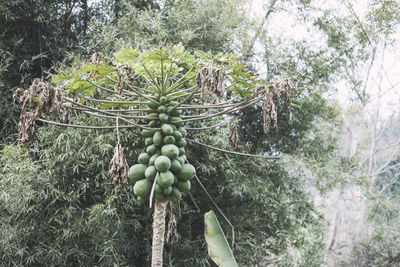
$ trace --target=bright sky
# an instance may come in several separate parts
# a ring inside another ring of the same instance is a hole
[[[371,101],[367,108],[372,115],[376,111],[379,104],[383,117],[387,117],[398,111],[400,96],[400,48],[399,43],[394,47],[390,47],[386,49],[384,55],[381,48],[377,52],[375,63],[372,68],[370,77],[368,81],[367,91],[371,97]],[[305,26],[299,26],[294,19],[296,11],[294,7],[292,10],[288,10],[280,11],[271,16],[267,24],[268,30],[271,36],[287,36],[298,40],[305,39],[310,41],[310,37],[317,46],[321,41],[321,36],[316,32],[309,33]],[[351,104],[350,97],[350,87],[343,82],[336,85],[339,93],[335,97],[343,108]],[[264,6],[267,1],[263,0],[251,0],[250,15],[259,21],[263,18],[266,11]],[[349,10],[343,1],[325,0],[327,1],[319,1],[324,8],[334,8],[345,15],[349,14]],[[356,1],[353,7],[358,17],[363,21],[364,16],[368,7],[368,1]],[[367,73],[368,63],[364,67],[359,70],[360,77],[364,80]],[[382,99],[378,102],[379,84],[382,89]],[[263,50],[261,44],[257,43],[255,48],[261,52]],[[261,73],[267,69],[259,63],[259,68]],[[397,36],[400,36],[400,30],[399,28]]]

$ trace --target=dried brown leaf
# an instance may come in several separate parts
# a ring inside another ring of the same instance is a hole
[[[167,236],[167,242],[172,245],[178,241],[179,239],[179,235],[177,231],[177,223],[175,217],[175,216],[171,211],[170,219],[168,223]]]
[[[18,140],[22,143],[26,143],[34,139],[37,127],[36,123],[35,122],[34,114],[31,112],[27,112],[22,114],[21,113],[20,120],[18,126]]]
[[[115,148],[113,157],[110,163],[109,174],[112,178],[113,183],[115,187],[116,192],[119,192],[123,186],[124,185],[128,184],[128,178],[127,180],[128,172],[128,168],[129,168],[125,157],[123,153],[123,149],[121,145],[121,144],[118,143]]]
[[[277,111],[276,106],[273,100],[273,94],[266,92],[264,96],[263,111],[264,131],[264,133],[269,133],[270,129],[273,128],[277,129]]]
[[[235,125],[234,123],[230,130],[229,142],[230,142],[231,147],[235,150],[239,150],[240,141],[238,132],[236,123]]]
[[[201,97],[203,97],[205,93],[215,94],[221,97],[224,93],[224,85],[223,80],[222,73],[218,68],[209,66],[211,67],[205,67],[201,68],[196,77],[197,85],[198,89],[202,90],[201,91]]]

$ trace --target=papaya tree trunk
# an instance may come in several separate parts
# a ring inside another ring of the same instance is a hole
[[[163,200],[155,200],[155,203],[153,217],[153,229],[152,252],[152,262],[151,267],[163,267],[163,251],[165,231],[165,225],[166,211],[167,201]]]

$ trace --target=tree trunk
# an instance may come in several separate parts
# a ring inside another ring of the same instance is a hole
[[[165,225],[166,211],[167,201],[155,200],[155,203],[153,217],[153,229],[152,252],[152,262],[151,267],[163,267],[163,251],[165,231]]]

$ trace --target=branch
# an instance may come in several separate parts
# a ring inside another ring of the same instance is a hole
[[[70,99],[66,97],[64,99],[67,101],[79,106],[86,108],[89,110],[91,110],[100,113],[113,116],[114,120],[117,117],[116,114],[115,114],[108,112],[103,111],[95,108],[89,107],[85,105],[77,103],[71,99]],[[124,121],[129,123],[130,124],[134,125],[139,128],[143,129],[152,130],[158,130],[161,128],[152,128],[140,125],[124,118],[126,116],[122,115],[118,115],[119,118]]]
[[[114,129],[117,127],[115,126],[98,126],[80,125],[68,124],[57,122],[47,120],[39,118],[35,120],[45,123],[59,126],[76,128],[89,129]],[[133,128],[137,126],[121,125],[119,125],[119,128]]]
[[[184,78],[192,71],[193,67],[179,79],[173,84],[170,87],[165,93],[166,94],[170,93],[171,92],[175,89],[179,87],[180,85],[193,78],[197,75],[197,74],[190,77],[186,79]]]
[[[190,131],[191,130],[208,130],[214,128],[216,128],[223,125],[227,123],[234,118],[232,117],[230,118],[228,118],[228,119],[221,122],[217,124],[211,126],[205,127],[194,128],[186,127],[185,129]]]
[[[95,99],[87,97],[82,97],[85,99],[89,101],[97,102],[99,103],[103,103],[120,104],[146,104],[145,102],[139,101],[117,101],[105,100]]]
[[[217,113],[211,114],[207,116],[199,117],[189,119],[185,119],[181,121],[183,122],[194,121],[198,120],[202,120],[211,118],[222,115],[227,114],[232,112],[237,111],[244,108],[257,102],[263,98],[263,96],[260,96],[262,97],[248,99],[248,100],[241,102],[230,108],[219,112]]]
[[[212,198],[197,176],[196,174],[195,176],[194,176],[196,180],[202,189],[205,193],[208,198],[217,209],[218,211],[223,217],[231,227],[232,231],[232,247],[233,247],[235,240],[235,235],[234,228],[230,221],[229,220],[222,211]]]
[[[147,96],[143,94],[140,93],[140,92],[133,88],[131,88],[134,92],[135,94],[148,100],[154,102],[158,104],[160,104],[160,103],[149,96]],[[106,78],[115,83],[119,83],[118,82],[108,76],[106,76]],[[122,91],[125,92],[129,95],[131,95],[134,93],[124,90]]]
[[[219,148],[205,144],[186,138],[185,138],[186,140],[196,144],[201,145],[208,148],[216,150],[221,152],[228,153],[236,155],[251,157],[255,158],[274,159],[278,159],[282,157],[280,156],[268,156],[262,155],[250,154],[238,152],[227,150]]]

